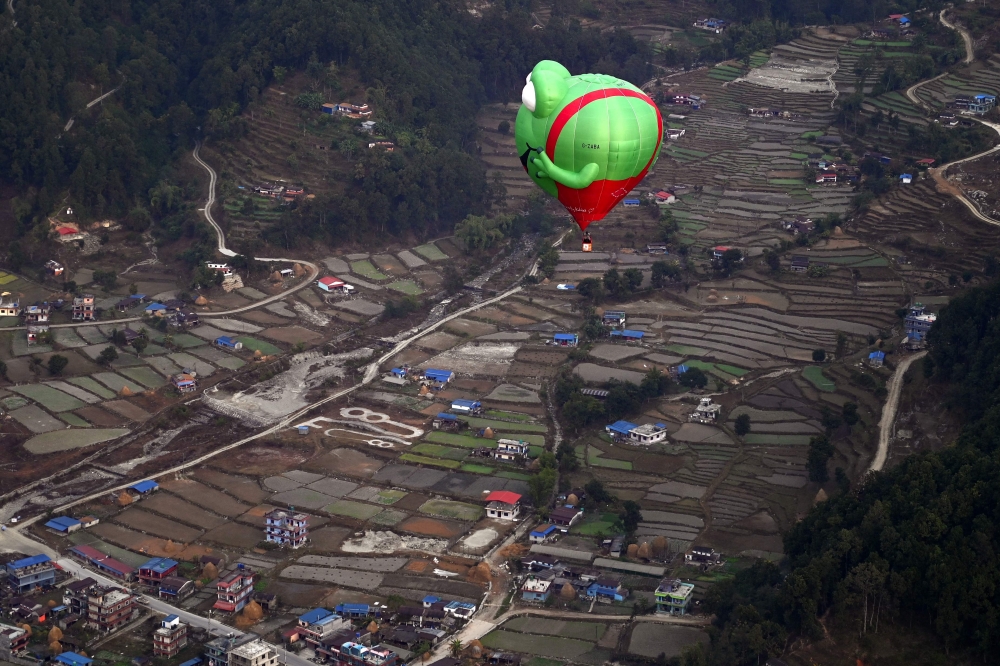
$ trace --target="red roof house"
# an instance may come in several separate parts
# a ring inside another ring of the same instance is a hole
[[[508,520],[514,520],[519,516],[521,495],[510,491],[493,491],[484,499],[487,503],[486,512],[488,517],[492,518]]]

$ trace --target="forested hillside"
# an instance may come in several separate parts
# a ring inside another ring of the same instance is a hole
[[[401,198],[429,183],[412,175],[429,170],[463,175],[436,179],[434,187],[462,187],[476,200],[484,201],[485,177],[458,153],[470,151],[475,132],[474,113],[485,100],[517,100],[526,73],[539,58],[557,58],[576,71],[601,70],[639,82],[648,73],[644,49],[625,33],[590,31],[555,21],[544,31],[533,30],[526,0],[497,3],[481,18],[470,15],[465,3],[453,0],[291,0],[279,3],[253,3],[156,0],[133,2],[41,0],[15,4],[17,27],[6,22],[0,33],[0,88],[11,93],[0,109],[0,174],[22,190],[14,206],[22,234],[38,216],[48,213],[67,185],[84,216],[122,215],[136,206],[148,206],[148,191],[158,183],[171,159],[200,135],[230,136],[241,131],[239,114],[271,82],[276,70],[324,67],[331,63],[356,69],[366,84],[380,91],[379,120],[389,128],[418,130],[427,143],[394,159],[383,179],[369,179],[357,190],[386,197],[359,203],[386,212],[378,217],[383,229],[407,228],[412,215],[400,213]],[[469,207],[468,200],[441,203],[433,198],[416,207],[423,217],[426,208],[444,223],[454,224],[452,209]],[[122,88],[102,107],[84,112],[85,103],[119,84]],[[325,225],[326,211],[318,211],[305,220]],[[62,128],[75,115],[75,123],[69,132]]]
[[[755,664],[760,656],[781,654],[789,636],[800,635],[819,641],[829,632],[860,637],[863,650],[903,629],[927,631],[942,651],[990,664],[1000,646],[1000,627],[997,609],[1000,604],[1000,462],[995,455],[1000,441],[1000,406],[996,403],[1000,382],[1000,282],[955,298],[942,311],[929,337],[932,349],[925,367],[912,371],[928,373],[967,422],[957,444],[941,452],[911,456],[894,469],[869,476],[861,487],[819,504],[784,538],[789,572],[764,562],[738,575],[735,580],[712,590],[709,606],[718,613],[718,629],[710,653],[712,664]],[[926,663],[936,663],[932,654],[925,654]]]

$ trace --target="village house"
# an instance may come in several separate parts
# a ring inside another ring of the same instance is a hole
[[[817,174],[815,180],[816,184],[836,184],[838,176],[836,172],[825,171]]]
[[[666,128],[664,133],[665,137],[669,140],[677,140],[685,134],[686,130],[684,129]]]
[[[462,424],[457,417],[457,416],[443,412],[439,412],[432,422],[432,427],[435,429],[447,431],[456,431],[462,428]]]
[[[102,632],[111,632],[137,618],[140,612],[139,597],[123,589],[109,586],[97,586],[92,588],[88,596],[87,626]]]
[[[217,600],[212,607],[215,609],[233,613],[240,611],[248,602],[249,598],[253,591],[253,587],[256,577],[253,569],[241,563],[237,563],[237,568],[228,574],[220,578],[217,583]]]
[[[719,34],[726,28],[726,21],[714,18],[698,19],[693,23],[694,27]]]
[[[606,311],[602,317],[602,322],[605,327],[624,327],[626,322],[626,313],[623,311]]]
[[[721,411],[721,405],[712,403],[712,397],[705,397],[700,399],[699,405],[696,408],[689,416],[689,421],[707,424],[713,424],[717,422]]]
[[[59,516],[50,520],[45,523],[45,527],[61,534],[69,534],[82,528],[83,525],[82,521],[66,516]]]
[[[522,593],[522,600],[534,602],[545,602],[549,597],[552,584],[551,578],[547,580],[535,575],[529,574],[522,585],[521,589]]]
[[[653,195],[654,201],[657,205],[668,205],[676,203],[676,197],[674,193],[662,190],[657,192]]]
[[[240,351],[243,347],[243,343],[230,336],[221,336],[215,339],[214,344],[219,347],[235,351]]]
[[[82,544],[70,548],[70,554],[96,569],[101,573],[126,582],[133,579],[135,570],[131,567],[97,550],[91,546]]]
[[[305,545],[308,539],[308,515],[302,513],[287,511],[280,509],[274,509],[265,515],[265,532],[267,542],[296,549]]]
[[[882,367],[884,363],[885,357],[885,352],[879,351],[878,350],[870,353],[868,357],[870,367]]]
[[[174,575],[170,575],[161,580],[157,592],[160,598],[169,600],[178,601],[190,596],[195,590],[194,581],[189,579]]]
[[[442,384],[446,384],[454,379],[454,372],[447,370],[435,369],[429,368],[424,370],[423,377],[425,380]]]
[[[254,193],[269,198],[278,198],[283,195],[285,188],[281,185],[273,183],[264,183],[253,188]]]
[[[701,96],[693,94],[675,94],[671,102],[675,105],[683,105],[690,106],[694,109],[700,109],[704,102]]]
[[[189,393],[197,391],[197,382],[196,378],[189,374],[185,373],[179,373],[171,376],[171,384],[179,393]]]
[[[685,561],[697,564],[719,564],[722,560],[722,554],[715,551],[714,549],[705,547],[693,547],[689,552],[685,554]]]
[[[381,140],[379,141],[373,141],[368,143],[368,148],[371,149],[379,148],[384,150],[386,152],[393,152],[395,147],[394,143],[390,141]]]
[[[8,581],[12,589],[19,595],[37,589],[51,587],[55,585],[55,567],[48,555],[39,554],[11,562],[6,565]]]
[[[521,507],[520,502],[522,495],[513,492],[501,490],[489,493],[485,499],[487,504],[486,509],[487,517],[504,520],[516,520],[520,513]]]
[[[27,649],[32,633],[22,627],[18,627],[2,623],[0,623],[0,660],[10,662],[15,657],[19,655]]]
[[[44,267],[47,274],[56,277],[58,277],[62,275],[64,271],[64,267],[58,262],[54,260],[49,260],[45,263]]]
[[[529,443],[522,441],[502,438],[497,440],[497,447],[493,451],[493,455],[494,459],[506,462],[521,462],[527,458],[530,446]]]
[[[782,222],[783,229],[789,232],[793,235],[806,234],[812,233],[815,229],[815,222],[812,220],[803,216],[797,216],[793,219]]]
[[[803,255],[792,255],[791,260],[790,269],[794,272],[806,272],[810,265],[810,257]]]
[[[914,346],[923,346],[926,335],[936,320],[936,315],[931,313],[927,313],[924,306],[920,303],[915,303],[910,308],[908,313],[904,319],[904,325],[907,337],[907,344]]]
[[[556,525],[548,524],[543,524],[538,526],[529,533],[529,541],[532,543],[543,543],[558,534],[559,530]]]
[[[19,299],[15,297],[9,292],[3,292],[0,296],[0,317],[19,317],[21,313]]]
[[[472,415],[482,413],[482,406],[479,401],[464,399],[457,399],[452,402],[450,409],[454,412],[461,414]]]
[[[179,563],[171,559],[158,557],[154,557],[139,567],[137,576],[141,584],[151,587],[158,587],[164,578],[176,574],[179,567]]]
[[[899,176],[900,184],[911,184],[913,179],[912,174],[904,173]]]
[[[558,526],[562,532],[566,532],[573,524],[583,517],[583,510],[572,506],[561,506],[550,511],[548,519],[554,525]]]
[[[568,347],[576,347],[578,344],[578,335],[571,333],[557,333],[553,335],[553,343],[559,346]]]
[[[595,581],[587,588],[586,595],[587,598],[596,598],[598,601],[607,603],[624,601],[629,595],[629,591],[623,587],[621,581],[615,577],[609,575],[605,575]]]
[[[72,321],[94,321],[96,317],[95,306],[95,298],[93,294],[83,294],[74,298],[73,302]]]
[[[169,658],[175,657],[187,644],[187,625],[181,622],[178,616],[172,614],[163,619],[153,635],[153,652],[154,656]]]
[[[685,615],[692,599],[695,586],[691,583],[685,583],[677,579],[669,578],[661,581],[654,593],[657,611],[661,613]]]

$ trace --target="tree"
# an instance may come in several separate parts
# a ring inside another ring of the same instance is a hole
[[[739,268],[743,261],[743,255],[741,251],[734,248],[730,248],[723,252],[721,257],[715,262],[718,270],[726,277],[730,276],[732,272]]]
[[[605,294],[605,288],[603,282],[596,278],[586,278],[577,283],[577,291],[585,300],[593,305],[598,305],[603,301]]]
[[[643,274],[638,268],[629,268],[624,271],[623,277],[629,292],[633,292],[637,290],[641,287],[643,280]]]
[[[826,355],[825,349],[815,349],[812,353],[812,357],[813,361],[821,363],[825,361]]]
[[[498,125],[498,132],[503,135],[507,135],[510,130],[510,123],[506,120],[502,120]]]
[[[848,402],[843,405],[842,414],[843,421],[849,426],[854,426],[860,419],[858,412],[858,405],[852,402]]]
[[[610,268],[604,274],[602,280],[605,289],[612,297],[620,299],[628,296],[631,292],[629,281],[622,276],[616,268]]]
[[[457,639],[452,640],[449,647],[452,657],[458,658],[460,656],[463,649],[463,644],[461,640],[456,638]]]
[[[49,358],[47,365],[49,373],[54,376],[60,375],[69,363],[69,359],[67,357],[57,354],[55,354]]]
[[[680,267],[674,262],[670,262],[662,260],[658,260],[651,265],[652,272],[651,275],[651,283],[654,288],[662,288],[668,279],[673,280],[677,278],[680,274]]]
[[[118,358],[118,354],[117,350],[114,346],[110,345],[102,350],[97,359],[99,364],[106,366]]]
[[[577,391],[562,407],[562,416],[568,427],[576,433],[589,425],[602,419],[605,415],[605,410],[600,401],[591,396],[585,396]]]
[[[811,438],[809,444],[807,463],[810,481],[824,483],[829,480],[829,476],[827,464],[832,457],[835,451],[833,446],[829,439],[826,435],[819,435]]]
[[[598,504],[602,504],[612,501],[613,497],[606,491],[601,481],[595,478],[588,481],[584,488],[588,498]]]
[[[148,345],[148,340],[145,336],[141,336],[134,339],[131,344],[136,351],[140,356],[144,350]]]
[[[1,361],[0,362],[0,377],[1,377],[6,380],[8,378],[7,375],[7,367],[5,362]]]
[[[460,291],[464,288],[464,279],[455,266],[450,263],[444,267],[443,276],[443,287],[449,295],[454,294]]]
[[[699,388],[704,388],[708,382],[708,376],[699,368],[693,367],[689,367],[686,372],[682,373],[679,377],[678,381],[681,385],[690,389]]]
[[[618,517],[622,524],[625,532],[629,535],[633,535],[642,519],[641,508],[639,504],[631,500],[626,500],[623,504],[623,509]]]
[[[846,335],[843,331],[838,331],[836,337],[836,341],[835,354],[836,358],[843,358],[846,352],[848,340]]]
[[[780,273],[781,269],[780,258],[780,254],[768,248],[764,252],[764,259],[770,270],[774,273]]]
[[[552,468],[544,468],[529,478],[528,482],[529,488],[529,492],[536,507],[542,507],[547,505],[554,489],[556,480],[556,470]]]
[[[734,431],[738,437],[743,437],[751,432],[751,418],[749,414],[743,413],[738,416],[735,420],[734,427]]]

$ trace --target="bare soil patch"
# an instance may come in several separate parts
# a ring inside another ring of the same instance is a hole
[[[299,326],[290,326],[286,327],[279,327],[266,329],[259,334],[264,337],[281,342],[289,344],[293,344],[302,343],[306,344],[314,342],[323,338],[321,334]]]
[[[240,500],[251,503],[258,503],[264,501],[270,494],[260,488],[257,482],[247,479],[233,476],[208,468],[199,468],[192,474],[199,480],[222,489]]]
[[[361,452],[351,448],[343,447],[334,449],[327,453],[308,461],[302,468],[312,471],[321,472],[325,474],[334,473],[361,478],[370,478],[384,465],[383,461],[368,456]]]
[[[114,521],[135,529],[141,532],[184,543],[195,541],[203,532],[201,531],[181,525],[172,520],[155,515],[137,508],[130,508],[115,517]]]
[[[296,607],[309,608],[318,606],[330,593],[332,588],[324,586],[293,583],[283,580],[271,579],[266,587],[266,591],[277,595],[283,603]]]
[[[87,406],[74,411],[75,413],[94,425],[102,427],[111,427],[120,425],[128,421],[120,416],[109,412],[96,406]]]
[[[241,503],[229,496],[219,491],[192,480],[182,479],[172,479],[160,483],[165,490],[180,496],[197,505],[210,508],[215,512],[226,516],[233,517],[239,516],[251,508],[249,505]]]
[[[463,318],[457,318],[447,323],[444,328],[449,331],[464,337],[476,337],[497,332],[497,327],[491,324],[485,323]]]
[[[522,348],[515,354],[515,360],[520,362],[547,365],[560,365],[566,360],[568,353],[561,351],[556,351],[542,350],[530,348]]]
[[[151,414],[145,410],[133,404],[126,400],[115,400],[103,403],[103,406],[133,421],[144,421],[150,418]]]
[[[216,459],[215,465],[223,465],[225,469],[252,475],[267,476],[284,472],[300,465],[308,459],[310,454],[284,445],[278,442],[268,442],[268,443],[246,449],[238,449],[236,454],[225,460]]]
[[[410,493],[393,504],[394,508],[403,510],[416,511],[421,506],[428,501],[429,497],[418,493]]]
[[[416,344],[424,348],[439,351],[443,351],[453,347],[463,340],[462,338],[442,331],[437,331],[418,340]]]
[[[241,317],[250,321],[262,324],[271,325],[282,324],[287,323],[287,319],[276,315],[271,314],[258,310],[253,310],[245,313],[241,313]]]
[[[149,536],[106,522],[102,522],[90,529],[90,531],[108,542],[133,550],[137,550],[143,542],[149,540]]]
[[[203,529],[212,529],[225,523],[226,519],[205,510],[168,493],[157,493],[142,502],[142,509],[155,512],[177,520],[192,526]]]
[[[265,536],[263,530],[235,522],[231,522],[222,525],[205,533],[201,538],[229,546],[243,548],[249,548],[264,540]]]
[[[346,537],[350,535],[352,530],[346,527],[334,526],[329,526],[310,532],[309,536],[311,543],[313,549],[326,552],[334,552],[339,550],[341,544]]]
[[[462,525],[423,517],[414,517],[405,521],[398,526],[399,529],[417,534],[447,538],[449,539],[457,536],[463,533],[465,529]]]

